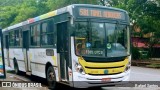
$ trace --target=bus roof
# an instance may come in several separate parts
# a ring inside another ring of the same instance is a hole
[[[2,30],[2,32],[10,30],[15,28],[20,27],[24,25],[25,25],[35,22],[48,18],[58,15],[64,13],[69,12],[72,16],[73,12],[72,14],[72,8],[79,6],[80,6],[84,7],[82,6],[89,7],[100,8],[109,9],[113,10],[120,11],[127,13],[126,11],[121,9],[110,7],[102,6],[98,5],[86,4],[71,4],[73,5],[69,5],[65,7],[52,11],[42,15],[32,18],[31,18],[27,20],[14,25],[8,27]]]

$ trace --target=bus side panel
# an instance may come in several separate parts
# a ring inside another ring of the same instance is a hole
[[[10,52],[14,50],[13,49],[9,49],[9,57],[10,67],[14,69],[14,65],[13,60],[14,56],[13,58],[14,54],[13,56],[13,52]]]
[[[9,55],[10,59],[11,67],[14,68],[14,63],[13,59],[15,58],[17,62],[19,70],[25,72],[26,71],[24,59],[23,53],[21,48],[10,48],[9,51],[10,52]]]
[[[43,78],[46,78],[46,74],[45,69],[47,63],[49,63],[56,68],[53,69],[57,69],[55,70],[56,76],[58,76],[58,71],[56,71],[59,70],[55,67],[57,67],[57,50],[55,49],[49,48],[51,49],[47,48],[49,49],[41,48],[30,48],[29,51],[28,57],[30,61],[31,59],[31,66],[32,74]],[[54,51],[54,55],[46,55],[47,51],[46,53],[47,50],[52,50]]]

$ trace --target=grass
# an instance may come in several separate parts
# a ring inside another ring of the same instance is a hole
[[[149,64],[151,65],[146,65],[146,67],[153,68],[160,68],[160,64]]]
[[[8,70],[5,72],[10,73],[15,73],[15,71],[13,70]]]
[[[160,60],[132,60],[132,65],[135,66],[139,66],[151,68],[156,68],[160,69]]]

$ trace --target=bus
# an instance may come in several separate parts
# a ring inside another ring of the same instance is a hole
[[[128,13],[124,10],[116,8],[96,5],[86,4],[74,4],[67,6],[27,20],[9,27],[2,29],[4,40],[4,54],[5,60],[7,65],[13,68],[17,74],[21,71],[26,73],[28,75],[33,75],[41,77],[46,79],[48,83],[49,88],[53,89],[56,87],[56,83],[61,83],[69,85],[73,87],[82,88],[97,86],[111,85],[115,85],[123,81],[128,81],[130,77],[131,55],[130,44],[130,40],[129,17]]]

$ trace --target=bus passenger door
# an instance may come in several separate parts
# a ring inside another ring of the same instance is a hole
[[[68,53],[69,49],[69,42],[68,33],[67,24],[69,23],[66,22],[61,23],[57,24],[57,51],[59,54],[60,60],[60,64],[59,69],[60,67],[60,73],[61,81],[67,81],[68,80],[68,76],[67,71],[68,73],[69,59],[69,51]]]
[[[23,31],[23,52],[25,63],[26,71],[29,72],[31,71],[30,61],[28,57],[28,53],[27,53],[29,49],[29,31]]]

